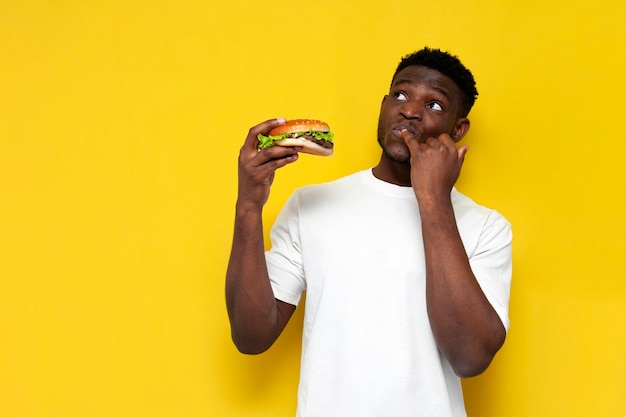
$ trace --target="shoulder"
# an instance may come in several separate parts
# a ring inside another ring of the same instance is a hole
[[[359,204],[359,195],[365,194],[362,186],[361,173],[357,172],[334,180],[322,183],[305,185],[296,189],[289,198],[285,206],[284,210],[300,217],[313,215],[330,216],[336,217],[345,210],[354,209],[354,206]]]
[[[366,173],[366,171],[361,171],[327,182],[302,186],[293,193],[300,198],[308,197],[317,198],[328,196],[343,195],[343,193],[360,188]]]
[[[467,196],[453,189],[452,194],[452,201],[456,216],[458,221],[474,223],[476,222],[480,223],[482,227],[495,226],[510,228],[510,224],[504,216],[496,210],[477,203]]]
[[[512,231],[511,226],[507,219],[496,210],[478,204],[468,197],[453,190],[452,198],[459,232],[469,257],[475,268],[477,260],[488,257],[493,264],[498,264],[499,261],[494,261],[494,257],[508,263],[511,257]]]

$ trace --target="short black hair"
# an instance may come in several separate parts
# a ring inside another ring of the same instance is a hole
[[[462,95],[460,102],[460,112],[459,116],[464,117],[468,115],[478,96],[478,93],[473,75],[461,62],[458,57],[439,49],[433,49],[427,47],[403,57],[398,65],[391,82],[400,71],[409,66],[423,66],[435,70],[452,79],[461,91]]]

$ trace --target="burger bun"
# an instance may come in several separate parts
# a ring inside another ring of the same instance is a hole
[[[287,121],[283,124],[272,129],[268,135],[280,135],[293,133],[317,131],[326,133],[331,131],[329,125],[324,121],[312,119],[293,119]],[[324,147],[320,143],[302,136],[294,138],[290,137],[280,140],[275,141],[273,145],[285,147],[300,147],[303,149],[299,152],[322,156],[329,156],[333,154],[333,147],[331,141],[328,147]]]
[[[333,148],[326,148],[312,141],[305,138],[300,137],[298,138],[289,138],[281,140],[274,142],[275,146],[289,147],[300,147],[303,149],[299,152],[306,153],[321,156],[329,156],[333,154]]]

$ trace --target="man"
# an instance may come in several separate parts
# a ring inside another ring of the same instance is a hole
[[[478,94],[472,74],[454,55],[427,47],[402,59],[394,75],[389,92],[382,100],[377,135],[383,154],[375,167],[326,184],[308,186],[296,191],[279,215],[271,232],[272,248],[264,254],[262,214],[276,170],[298,159],[298,148],[275,147],[256,151],[256,136],[285,122],[281,119],[269,120],[251,129],[239,155],[239,185],[233,246],[226,279],[227,304],[234,343],[243,353],[259,353],[269,348],[284,328],[306,289],[302,361],[297,415],[301,417],[366,417],[465,416],[460,379],[483,373],[503,343],[508,327],[508,307],[511,273],[511,232],[509,223],[495,211],[479,206],[453,188],[469,147],[456,145],[470,129],[468,114]]]

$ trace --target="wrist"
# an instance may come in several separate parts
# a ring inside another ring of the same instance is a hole
[[[415,193],[420,209],[435,209],[435,210],[448,207],[452,207],[451,196],[451,192],[420,192],[416,191]]]
[[[239,199],[241,200],[237,200],[235,210],[236,216],[246,217],[249,216],[260,215],[263,209],[263,205],[261,205],[255,202],[247,200],[243,200]]]
[[[448,193],[447,195],[430,195],[417,197],[418,204],[420,215],[423,219],[431,219],[444,218],[454,216],[453,206],[452,204],[451,197]]]

